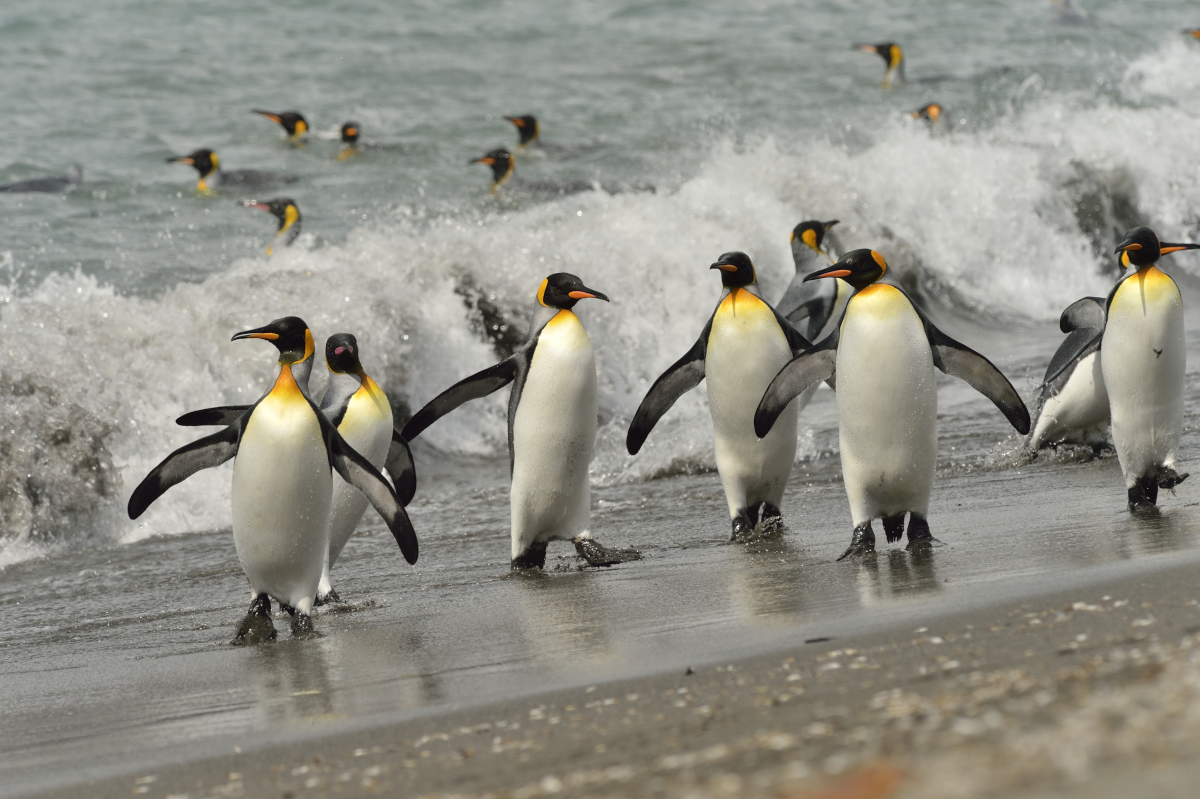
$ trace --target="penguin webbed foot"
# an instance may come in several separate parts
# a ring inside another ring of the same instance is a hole
[[[782,534],[785,528],[780,509],[768,502],[764,502],[740,509],[732,521],[732,530],[731,541],[741,543],[752,542]],[[761,524],[758,518],[761,506]]]
[[[247,614],[240,623],[234,637],[230,642],[230,646],[240,646],[255,645],[276,639],[277,634],[270,613],[270,601],[266,594],[257,596],[253,599]]]
[[[317,636],[311,617],[307,614],[295,611],[290,625],[291,633],[293,638],[308,638]]]
[[[932,536],[927,520],[918,514],[911,512],[908,527],[908,542],[906,550],[914,554],[921,554],[930,552],[934,547],[941,546],[942,542]],[[895,541],[900,539],[898,530]]]
[[[887,542],[892,543],[899,541],[902,538],[904,530],[904,512],[893,516],[883,517],[882,522]]]
[[[1160,468],[1156,481],[1159,488],[1162,489],[1172,490],[1188,478],[1189,473],[1179,473],[1169,467],[1164,467]]]
[[[314,601],[314,607],[318,607],[326,605],[337,604],[341,604],[343,601],[337,593],[336,590],[331,588],[327,594],[317,596]]]
[[[548,543],[544,541],[540,542],[535,542],[522,553],[511,560],[511,570],[536,569],[540,570],[544,568]]]
[[[625,549],[607,548],[589,536],[573,539],[577,554],[586,561],[589,566],[596,567],[608,567],[630,561],[643,559],[640,551],[630,548]]]
[[[1145,476],[1137,479],[1134,485],[1128,488],[1128,510],[1133,513],[1156,510],[1156,505],[1159,486],[1156,476]]]
[[[853,532],[850,546],[837,558],[839,562],[848,558],[875,553],[875,535],[870,520],[855,527]]]

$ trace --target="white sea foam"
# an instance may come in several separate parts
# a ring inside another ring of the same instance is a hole
[[[266,343],[229,342],[231,333],[292,313],[306,319],[319,337],[348,330],[360,337],[366,367],[389,393],[415,409],[451,383],[498,360],[463,296],[477,290],[523,329],[536,287],[549,272],[570,271],[613,298],[612,304],[584,301],[578,309],[597,349],[602,421],[594,469],[598,479],[640,479],[665,472],[706,468],[713,456],[703,388],[681,401],[662,421],[637,459],[624,454],[624,433],[633,410],[655,378],[692,345],[719,296],[719,281],[707,266],[724,250],[743,249],[755,259],[766,298],[777,299],[792,274],[787,234],[800,219],[838,217],[841,248],[874,246],[944,303],[1010,320],[1050,320],[1079,295],[1106,293],[1112,261],[1101,246],[1130,211],[1169,238],[1194,231],[1200,199],[1200,146],[1195,137],[1198,107],[1158,98],[1190,90],[1200,63],[1196,50],[1174,43],[1133,63],[1121,91],[1129,103],[1070,100],[1033,92],[1011,116],[982,131],[931,135],[925,125],[897,119],[875,132],[875,144],[856,150],[821,140],[716,145],[699,171],[675,190],[615,195],[589,193],[538,205],[426,218],[411,210],[354,231],[340,244],[314,249],[292,247],[270,260],[244,259],[200,284],[180,284],[152,298],[124,297],[82,275],[57,275],[29,294],[7,293],[0,316],[0,385],[10,410],[0,435],[0,510],[6,537],[0,540],[0,565],[95,538],[120,540],[229,526],[229,466],[201,474],[167,492],[137,523],[125,518],[124,503],[136,483],[167,453],[202,433],[173,425],[179,413],[207,405],[252,402],[269,386],[275,353]],[[433,447],[462,454],[504,455],[507,391],[440,420],[424,434]],[[801,457],[816,454],[810,435],[802,441]]]

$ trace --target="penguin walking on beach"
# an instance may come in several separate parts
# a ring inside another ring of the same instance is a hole
[[[128,505],[129,518],[136,519],[164,492],[201,469],[215,467],[234,457],[232,500],[234,542],[253,597],[250,608],[232,644],[256,643],[274,638],[275,631],[269,615],[271,597],[292,614],[292,634],[303,635],[313,631],[310,613],[328,553],[332,494],[332,470],[364,493],[389,526],[407,562],[415,563],[419,551],[414,529],[391,487],[368,461],[348,444],[299,387],[291,366],[313,356],[313,338],[306,324],[298,317],[284,317],[260,328],[235,334],[232,340],[259,339],[270,341],[280,352],[280,371],[272,390],[224,429],[178,449],[156,466],[133,492]]]
[[[202,193],[218,192],[223,193],[240,193],[245,194],[275,188],[281,185],[298,181],[297,177],[292,175],[258,170],[220,170],[218,154],[209,149],[199,149],[185,156],[179,156],[166,159],[167,163],[180,163],[193,166],[200,175],[196,190]]]
[[[274,238],[267,250],[268,257],[272,255],[274,250],[277,246],[284,247],[290,246],[300,234],[302,219],[299,209],[294,200],[290,198],[276,198],[265,202],[247,201],[242,204],[246,207],[253,208],[271,213],[278,221],[278,227]]]
[[[795,458],[798,409],[794,402],[779,410],[783,421],[767,436],[754,435],[753,407],[773,378],[788,361],[811,347],[811,343],[758,294],[756,271],[750,258],[743,252],[724,253],[710,268],[720,270],[723,288],[720,300],[693,347],[657,379],[638,408],[627,434],[627,450],[636,456],[654,426],[679,397],[706,380],[713,427],[716,464],[725,491],[734,540],[749,538],[758,523],[760,506],[763,524],[777,525],[781,519],[782,496]]]
[[[305,117],[298,111],[271,112],[259,109],[252,109],[252,112],[263,116],[281,126],[285,130],[289,142],[296,145],[303,145],[309,130],[309,124]]]
[[[926,517],[936,458],[937,393],[934,367],[963,380],[994,402],[1020,434],[1029,432],[1029,413],[1013,386],[988,359],[942,333],[922,314],[898,285],[882,281],[888,268],[883,255],[867,248],[848,252],[832,266],[809,275],[806,279],[842,278],[855,290],[835,331],[810,350],[790,361],[772,380],[754,414],[754,430],[760,436],[769,435],[794,398],[816,382],[835,381],[843,475],[854,524],[851,545],[837,560],[874,551],[873,519],[882,518],[888,542],[899,540],[904,531],[904,513],[911,514],[908,526],[909,550],[916,550],[934,543]]]
[[[1071,305],[1060,316],[1060,330],[1068,334],[1052,358],[1038,392],[1038,406],[1033,427],[1028,440],[1028,448],[1034,455],[1040,448],[1071,444],[1091,446],[1095,455],[1107,447],[1109,420],[1109,399],[1101,368],[1101,346],[1105,324],[1105,299],[1086,296]]]
[[[611,565],[637,555],[602,548],[587,532],[590,515],[590,484],[588,474],[597,428],[596,366],[590,339],[572,308],[582,299],[609,300],[606,295],[585,286],[579,277],[564,272],[548,276],[537,289],[535,311],[526,342],[512,356],[449,387],[418,411],[403,428],[402,437],[410,442],[433,423],[469,400],[482,398],[512,383],[507,420],[511,475],[511,568],[543,568],[549,540],[573,540],[580,555],[594,566]]]
[[[1174,281],[1155,266],[1162,255],[1183,250],[1200,249],[1200,244],[1173,244],[1161,242],[1150,228],[1139,227],[1129,230],[1116,250],[1129,267],[1107,297],[1101,359],[1103,379],[1108,393],[1113,441],[1126,483],[1130,510],[1156,505],[1159,488],[1173,489],[1189,475],[1176,473],[1174,466],[1182,430],[1185,365],[1185,347],[1182,297]]]

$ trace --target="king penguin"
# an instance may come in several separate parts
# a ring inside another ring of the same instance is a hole
[[[1181,293],[1172,279],[1154,265],[1164,254],[1189,249],[1200,249],[1200,244],[1163,244],[1150,228],[1139,227],[1129,230],[1116,250],[1129,267],[1107,298],[1101,360],[1103,379],[1108,392],[1113,441],[1125,479],[1130,510],[1156,505],[1158,488],[1173,488],[1188,476],[1175,472],[1174,465],[1182,429],[1185,362],[1184,317]]]
[[[1107,446],[1109,422],[1109,399],[1101,369],[1101,346],[1105,323],[1105,299],[1096,297],[1084,297],[1064,310],[1060,318],[1060,329],[1067,335],[1052,358],[1038,392],[1039,403],[1028,445],[1031,455],[1045,447],[1057,447],[1063,443],[1090,446],[1096,455]]]
[[[933,544],[926,516],[936,460],[937,393],[934,367],[960,378],[992,400],[1019,432],[1027,434],[1030,422],[1028,411],[1012,385],[988,359],[942,333],[922,314],[898,285],[882,281],[888,268],[883,255],[867,248],[848,252],[832,266],[809,275],[806,279],[842,278],[855,290],[835,331],[809,351],[788,362],[772,380],[754,414],[754,431],[761,436],[769,435],[794,398],[816,382],[835,380],[842,470],[854,525],[851,544],[838,560],[874,551],[873,519],[882,518],[888,542],[897,541],[904,532],[904,513],[911,513],[908,529],[910,551]]]
[[[716,464],[724,488],[735,541],[750,536],[758,523],[760,505],[763,522],[778,523],[782,498],[795,456],[798,411],[794,402],[779,410],[784,420],[769,436],[755,436],[752,417],[755,404],[772,379],[789,360],[810,348],[812,344],[758,294],[756,271],[750,258],[740,251],[723,254],[710,268],[720,270],[723,288],[720,300],[693,347],[658,378],[638,408],[627,435],[627,452],[636,455],[657,422],[679,397],[706,379],[713,427]]]
[[[300,234],[302,218],[298,207],[291,198],[277,198],[264,202],[248,201],[242,204],[246,207],[266,211],[275,216],[279,224],[274,238],[267,250],[268,257],[272,255],[276,246],[287,247],[291,245]]]
[[[297,111],[272,112],[259,109],[252,109],[253,113],[259,114],[283,127],[287,135],[289,142],[298,145],[302,144],[306,138],[309,130],[308,122],[302,114]]]
[[[881,88],[892,88],[895,83],[906,83],[903,51],[898,44],[888,42],[877,44],[852,44],[853,49],[876,54],[883,58],[886,66],[884,81]]]
[[[511,117],[506,116],[505,119],[514,125],[517,129],[519,137],[518,148],[523,149],[526,147],[537,143],[540,133],[540,124],[536,117],[532,115],[526,114],[526,115]]]
[[[201,174],[196,190],[206,194],[212,192],[244,194],[277,187],[283,184],[295,182],[298,178],[292,175],[256,170],[234,170],[226,171],[219,168],[219,159],[216,153],[209,149],[199,149],[185,156],[179,156],[166,159],[167,163],[180,163],[192,166]]]
[[[362,146],[359,142],[361,131],[361,127],[357,121],[346,121],[340,128],[340,139],[343,144],[343,148],[337,156],[337,161],[345,160],[361,152]]]
[[[535,310],[526,342],[512,356],[449,387],[417,412],[402,430],[402,438],[410,441],[439,419],[469,400],[482,398],[512,383],[507,420],[510,460],[511,568],[543,568],[549,540],[573,540],[579,553],[593,565],[611,565],[621,558],[611,559],[587,532],[590,514],[590,486],[588,473],[597,427],[597,380],[595,360],[589,337],[572,309],[580,299],[609,300],[605,295],[584,285],[579,277],[566,273],[555,273],[543,280],[537,291]]]
[[[312,632],[310,613],[328,552],[332,489],[331,468],[365,494],[386,521],[409,564],[415,562],[419,553],[414,529],[391,487],[365,458],[351,447],[298,386],[291,366],[312,356],[313,338],[306,324],[298,317],[284,317],[261,328],[240,332],[232,338],[269,340],[279,351],[280,372],[271,391],[224,429],[176,450],[153,469],[134,491],[128,503],[129,518],[136,519],[164,492],[201,469],[215,467],[234,457],[232,504],[234,542],[253,597],[250,608],[232,643],[245,644],[275,638],[270,615],[271,597],[292,613],[292,634],[302,635]]]

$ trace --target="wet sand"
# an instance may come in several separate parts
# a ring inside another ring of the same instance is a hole
[[[1063,576],[1056,591],[1043,581],[1017,580],[1008,585],[1024,598],[996,602],[986,589],[958,610],[926,602],[884,609],[874,631],[856,632],[830,620],[826,640],[806,642],[786,635],[777,647],[750,657],[702,660],[630,679],[598,680],[568,688],[394,721],[363,719],[356,727],[232,741],[191,758],[181,751],[155,766],[52,790],[43,796],[481,796],[819,796],[821,787],[840,786],[839,796],[971,796],[1129,796],[1135,784],[1141,796],[1189,796],[1199,767],[1187,761],[1200,749],[1200,553],[1191,552],[1091,568]],[[909,556],[883,553],[879,561]]]

